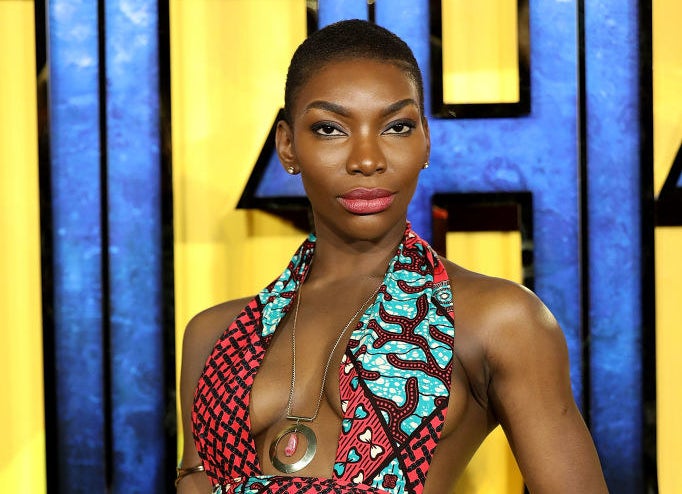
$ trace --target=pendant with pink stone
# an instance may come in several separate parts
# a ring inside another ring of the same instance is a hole
[[[283,473],[288,474],[304,469],[310,463],[314,457],[317,449],[317,439],[313,430],[307,426],[297,422],[295,425],[292,425],[279,432],[275,438],[271,442],[269,450],[269,457],[275,469]],[[287,464],[278,458],[278,452],[282,452],[284,457],[290,458],[294,455],[300,459]],[[304,451],[299,452],[298,449],[301,434],[305,438],[304,447]],[[283,452],[280,444],[286,437],[286,445]]]
[[[289,436],[284,452],[285,456],[289,457],[293,456],[296,452],[298,444],[298,435],[297,431],[293,431]]]

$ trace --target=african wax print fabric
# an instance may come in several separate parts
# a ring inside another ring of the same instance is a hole
[[[363,492],[401,494],[422,492],[429,466],[445,420],[451,383],[454,336],[452,293],[445,267],[430,246],[411,230],[408,223],[404,237],[389,265],[379,290],[353,330],[339,368],[341,408],[343,415],[332,478],[318,478],[263,475],[250,427],[249,408],[250,390],[273,334],[283,318],[292,307],[300,284],[304,282],[314,255],[316,238],[311,234],[301,245],[282,274],[251,301],[223,333],[209,357],[196,389],[192,418],[195,443],[216,493],[340,493]]]

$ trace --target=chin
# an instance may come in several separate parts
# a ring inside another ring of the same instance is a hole
[[[397,218],[381,213],[380,214],[360,215],[354,215],[347,221],[336,225],[337,234],[349,240],[373,242],[378,242],[384,239],[388,236],[399,235],[402,237],[406,223],[406,216]]]

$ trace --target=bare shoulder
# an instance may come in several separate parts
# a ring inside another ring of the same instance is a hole
[[[253,297],[246,298],[237,299],[222,303],[204,310],[193,317],[187,325],[183,337],[183,364],[199,363],[203,366],[204,362],[218,339],[232,321]]]
[[[181,378],[180,383],[181,393],[184,397],[184,405],[188,405],[199,377],[205,365],[206,361],[218,339],[251,298],[244,298],[225,302],[207,309],[194,316],[187,325],[183,337]]]
[[[598,457],[588,431],[573,398],[569,373],[569,361],[565,338],[555,318],[535,294],[517,283],[471,272],[451,263],[446,263],[453,291],[455,307],[455,349],[473,385],[471,389],[479,391],[487,409],[504,430],[530,492],[571,493],[576,492],[607,492]]]
[[[500,395],[509,389],[528,384],[528,375],[552,377],[555,382],[559,381],[570,394],[568,350],[563,332],[552,313],[532,291],[515,282],[470,271],[451,262],[446,262],[453,293],[455,316],[456,337],[455,350],[480,401],[498,409],[500,404]],[[494,412],[500,420],[499,409]]]
[[[193,317],[187,325],[183,336],[182,359],[180,382],[180,396],[184,439],[183,448],[182,464],[192,466],[197,465],[201,463],[193,442],[191,418],[192,403],[196,386],[207,359],[218,339],[248,302],[250,298],[244,298],[223,303],[202,311]],[[205,475],[195,475],[191,481],[201,483],[206,493],[209,486]]]
[[[446,267],[449,275],[455,302],[455,313],[458,338],[474,339],[484,349],[488,358],[500,357],[499,352],[515,353],[524,347],[528,352],[537,344],[559,345],[555,349],[559,352],[565,343],[563,333],[553,315],[537,295],[527,288],[515,282],[474,272],[446,260]]]

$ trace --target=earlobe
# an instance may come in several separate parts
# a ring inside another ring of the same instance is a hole
[[[277,153],[280,161],[285,170],[290,174],[295,174],[298,172],[293,141],[293,133],[291,128],[287,122],[283,120],[277,122],[275,141]]]

